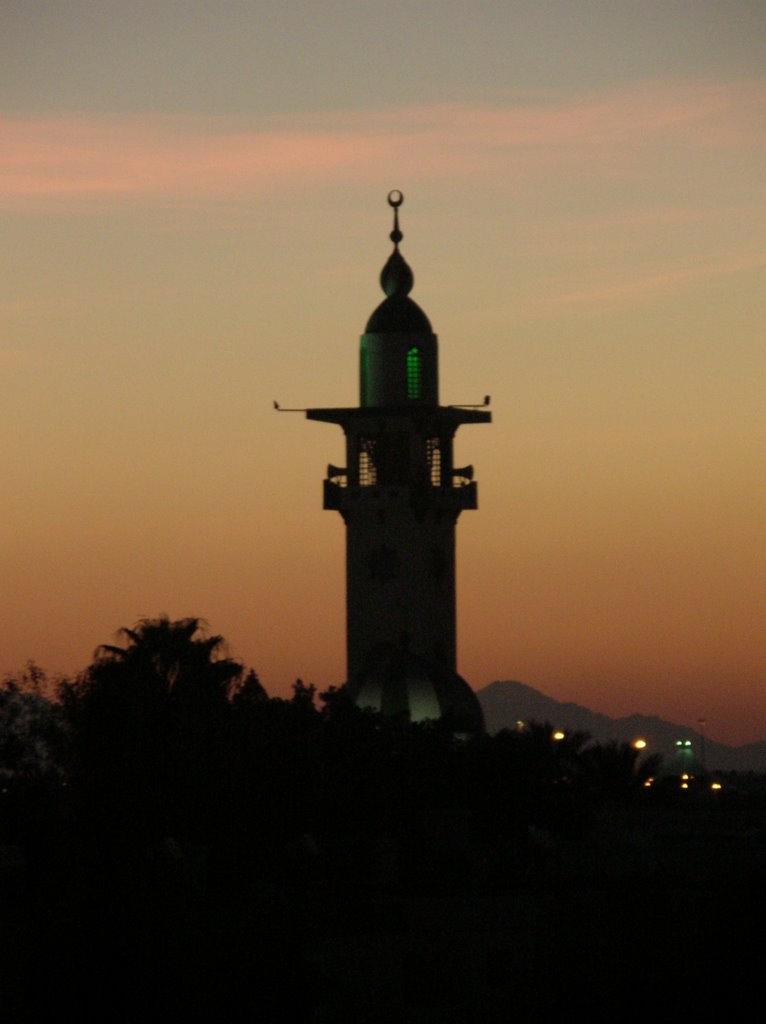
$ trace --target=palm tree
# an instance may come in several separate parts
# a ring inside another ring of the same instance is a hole
[[[169,694],[202,686],[211,698],[221,697],[228,698],[242,676],[243,665],[222,655],[224,641],[221,635],[206,635],[203,621],[193,617],[172,621],[165,615],[156,619],[142,618],[132,630],[124,627],[116,634],[129,642],[123,647],[112,645],[102,645],[95,651],[96,661],[90,670],[92,678],[110,674],[115,667],[151,674],[159,685]]]
[[[79,740],[81,781],[101,809],[93,813],[115,816],[145,832],[194,831],[190,823],[202,821],[215,803],[214,793],[225,757],[231,698],[242,678],[244,666],[225,655],[223,638],[207,634],[201,619],[187,618],[174,621],[163,615],[155,619],[141,619],[132,629],[122,628],[118,634],[124,645],[106,644],[96,649],[95,659],[76,684],[71,702]]]

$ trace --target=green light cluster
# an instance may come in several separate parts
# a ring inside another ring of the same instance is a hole
[[[422,355],[419,348],[414,346],[407,352],[407,391],[408,399],[413,400],[418,400],[421,396],[422,372]]]

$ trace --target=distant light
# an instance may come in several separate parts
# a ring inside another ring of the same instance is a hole
[[[633,747],[638,750],[646,749],[647,743],[644,739],[638,738],[633,743]]]
[[[713,782],[711,785],[711,790],[715,790],[717,791],[722,789],[722,785],[718,782]]]
[[[563,740],[565,737],[565,732],[558,730],[553,732],[552,738],[557,741]]]
[[[681,787],[681,788],[685,790],[689,788],[688,783],[689,782],[682,782]]]
[[[683,741],[681,740],[677,740],[675,744],[678,747],[682,747],[683,745]]]
[[[644,781],[643,785],[645,788],[649,788],[653,785],[654,779],[650,777]]]
[[[516,723],[516,728],[518,731],[522,731],[525,727],[525,722],[521,720],[517,720]]]
[[[681,779],[684,780],[688,780],[692,777],[689,774],[685,773],[681,775]]]
[[[692,744],[690,740],[686,740],[684,743],[684,746],[687,747],[691,747]]]

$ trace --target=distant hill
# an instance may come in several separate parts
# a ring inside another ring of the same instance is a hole
[[[638,738],[646,739],[648,752],[662,754],[664,769],[669,770],[688,764],[699,770],[703,763],[708,770],[766,772],[766,741],[735,747],[715,742],[689,727],[665,721],[657,717],[635,714],[627,717],[613,718],[593,711],[576,703],[560,702],[523,683],[515,681],[497,681],[476,693],[483,709],[488,732],[494,733],[504,728],[515,729],[518,722],[548,722],[564,731],[585,731],[597,742],[612,740],[631,742]],[[691,747],[678,748],[676,744],[679,739],[691,741]]]

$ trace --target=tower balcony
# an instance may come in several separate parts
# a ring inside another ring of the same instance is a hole
[[[348,485],[335,479],[324,479],[323,506],[325,510],[345,511],[383,508],[416,506],[437,511],[458,514],[464,510],[478,509],[478,502],[476,481],[455,480],[451,486],[422,485],[418,487],[390,485]]]

